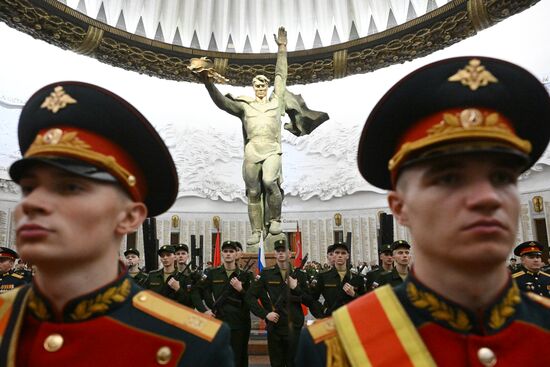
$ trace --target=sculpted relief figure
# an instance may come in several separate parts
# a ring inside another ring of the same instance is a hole
[[[244,145],[243,175],[248,201],[248,212],[252,233],[247,242],[251,246],[259,243],[262,230],[266,228],[271,235],[281,234],[281,209],[284,193],[281,187],[282,179],[281,118],[287,113],[292,121],[285,124],[285,128],[297,136],[307,135],[328,118],[326,113],[309,110],[300,95],[291,94],[286,88],[288,68],[286,47],[287,35],[285,28],[280,27],[275,38],[278,48],[273,91],[269,96],[268,93],[270,80],[264,75],[258,75],[253,78],[252,85],[255,93],[255,97],[243,96],[235,97],[230,94],[224,95],[214,86],[214,81],[222,81],[226,79],[214,71],[210,62],[205,58],[191,60],[190,69],[196,73],[204,84],[215,104],[221,109],[239,118],[242,122]]]

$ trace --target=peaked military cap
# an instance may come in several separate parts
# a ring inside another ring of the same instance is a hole
[[[391,253],[392,251],[392,245],[390,244],[383,244],[379,249],[379,253],[383,253],[387,252]]]
[[[411,247],[409,243],[407,241],[403,240],[396,240],[398,241],[394,241],[391,246],[391,250],[393,251],[399,248],[401,248],[410,249]]]
[[[543,247],[543,245],[536,241],[527,241],[518,245],[514,250],[514,255],[519,256],[521,257],[522,255],[531,254],[535,254],[542,255]]]
[[[158,255],[159,255],[163,252],[175,253],[175,247],[172,245],[162,245],[158,250]]]
[[[140,252],[135,248],[130,248],[125,251],[124,252],[124,256],[126,256],[130,254],[133,254],[139,257],[140,257]]]
[[[287,242],[285,239],[280,239],[274,242],[274,248],[276,251],[279,247],[280,248],[288,249]]]
[[[226,248],[231,248],[235,250],[235,252],[238,248],[234,241],[227,240],[229,241],[224,241],[221,248],[222,250]]]
[[[483,57],[459,57],[444,60],[427,65],[409,74],[390,89],[375,106],[367,120],[361,135],[358,151],[358,166],[361,174],[371,184],[382,189],[392,189],[402,169],[413,164],[439,157],[460,154],[487,152],[507,154],[519,168],[525,169],[543,154],[550,136],[550,99],[546,90],[540,81],[530,73],[517,65],[501,60]]]
[[[235,245],[239,251],[240,250],[243,251],[243,247],[241,243],[237,241],[234,241]]]
[[[0,258],[10,258],[14,260],[19,258],[19,256],[16,251],[6,247],[0,247]]]
[[[334,246],[332,245],[328,245],[327,248],[327,254],[334,252]]]
[[[341,248],[345,250],[349,253],[349,249],[346,243],[340,242],[338,242],[332,245],[333,251],[334,251],[339,248]]]
[[[45,163],[81,176],[96,180],[119,183],[134,201],[146,203],[149,217],[164,213],[175,201],[178,190],[178,178],[174,162],[163,140],[145,117],[124,99],[105,89],[91,84],[72,82],[59,82],[45,86],[31,96],[23,108],[19,119],[18,134],[20,148],[23,158],[13,163],[9,172],[14,182],[19,182],[22,175],[29,166],[38,163]]]
[[[182,243],[174,246],[175,248],[175,252],[180,251],[184,251],[189,253],[189,248],[187,244]]]

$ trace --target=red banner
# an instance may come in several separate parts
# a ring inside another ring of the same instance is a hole
[[[221,265],[221,258],[220,239],[220,233],[218,229],[216,236],[215,249],[213,259],[213,267],[217,267]]]

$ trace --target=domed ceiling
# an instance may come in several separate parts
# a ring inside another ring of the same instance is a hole
[[[253,76],[260,73],[270,76],[274,71],[276,45],[272,36],[280,25],[288,30],[289,68],[288,84],[304,84],[335,79],[354,74],[367,72],[422,56],[455,43],[533,5],[537,0],[500,1],[490,0],[200,0],[0,0],[0,20],[13,27],[65,49],[88,55],[108,64],[166,79],[195,82],[194,76],[186,68],[191,58],[205,56],[213,59],[216,70],[229,79],[230,85],[248,85]]]

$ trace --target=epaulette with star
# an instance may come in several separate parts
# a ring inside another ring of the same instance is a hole
[[[207,341],[212,341],[222,325],[222,321],[208,317],[196,311],[172,301],[152,291],[145,290],[136,294],[132,300],[134,307],[160,320],[169,320],[170,324],[178,328],[194,335]]]
[[[540,304],[545,307],[550,309],[550,299],[539,295],[532,292],[526,292],[525,295],[527,296],[532,300]]]
[[[512,273],[512,278],[516,278],[525,274],[525,272],[524,271],[520,271],[518,272],[517,272],[513,274]]]

